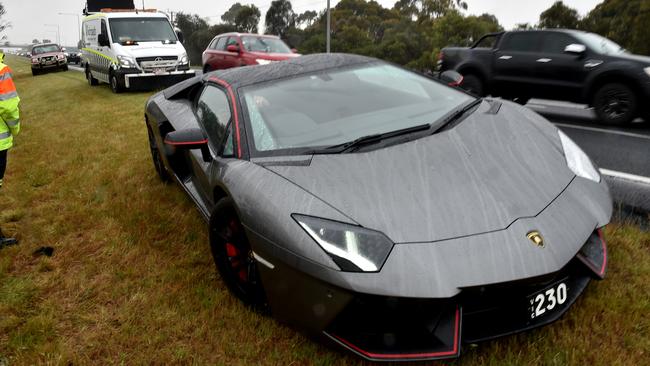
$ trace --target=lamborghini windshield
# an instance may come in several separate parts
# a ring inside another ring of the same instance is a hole
[[[255,154],[259,156],[285,154],[299,154],[315,148],[325,148],[350,142],[365,137],[409,129],[431,123],[433,129],[447,115],[461,106],[475,100],[471,96],[448,87],[426,77],[394,66],[381,63],[373,63],[353,68],[329,70],[246,88],[244,94]]]

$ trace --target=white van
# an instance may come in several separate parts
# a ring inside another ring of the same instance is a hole
[[[97,85],[99,81],[109,83],[113,92],[118,93],[126,89],[151,89],[169,86],[194,76],[196,72],[191,69],[187,54],[182,44],[182,34],[175,32],[166,15],[153,11],[113,11],[104,8],[100,13],[90,14],[83,19],[82,32],[82,65],[85,69],[86,77],[90,85]]]

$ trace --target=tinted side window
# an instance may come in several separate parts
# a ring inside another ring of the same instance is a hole
[[[489,36],[484,38],[477,44],[475,48],[490,48],[490,49],[494,48],[495,44],[496,44],[497,36]]]
[[[518,33],[514,33],[506,34],[505,38],[503,42],[500,47],[501,50],[506,51],[529,52],[535,52],[539,51],[540,35],[536,32],[520,32]]]
[[[215,46],[215,49],[218,50],[225,50],[226,46],[226,41],[227,37],[220,37],[217,42]]]
[[[229,37],[227,42],[226,47],[230,45],[234,45],[238,46],[239,45],[238,42],[237,37],[232,36],[230,37]]]
[[[224,91],[212,86],[208,86],[202,92],[198,100],[196,108],[197,117],[205,129],[211,142],[216,146],[220,148],[224,139],[231,116],[230,105],[227,97]]]
[[[546,53],[559,54],[563,53],[566,46],[573,43],[579,43],[570,36],[565,34],[559,33],[546,33],[543,37],[543,41],[542,52]]]

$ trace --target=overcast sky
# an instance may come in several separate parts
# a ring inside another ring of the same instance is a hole
[[[11,28],[5,31],[3,35],[13,42],[20,43],[30,43],[33,38],[41,39],[46,38],[55,41],[57,37],[57,29],[60,29],[61,43],[65,45],[75,45],[78,39],[77,17],[73,15],[59,15],[59,13],[69,13],[80,14],[86,0],[0,0],[5,7],[7,12],[3,20],[8,21],[12,24]],[[556,0],[465,0],[468,4],[468,14],[481,14],[486,12],[496,15],[502,25],[508,29],[519,23],[536,23],[541,12],[550,6]],[[188,13],[195,13],[208,18],[211,23],[218,23],[220,17],[236,0],[144,0],[146,7],[164,10],[182,11]],[[323,10],[326,6],[326,0],[291,0],[295,12],[301,12],[308,10]],[[582,16],[603,0],[564,0],[565,4],[577,9]],[[239,0],[243,4],[253,3],[261,10],[263,18],[272,0]],[[396,0],[377,0],[385,7],[392,7]],[[136,6],[142,6],[142,0],[135,0]],[[339,0],[331,0],[333,7]]]

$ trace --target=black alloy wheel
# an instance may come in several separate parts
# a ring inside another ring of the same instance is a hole
[[[164,164],[161,158],[160,153],[153,134],[150,127],[147,125],[148,138],[150,150],[154,167],[160,179],[164,183],[170,182],[170,177],[167,171],[164,166]]]
[[[629,123],[637,117],[638,110],[637,97],[632,89],[623,84],[615,83],[611,83],[603,86],[596,92],[593,103],[596,113],[602,123],[614,125],[621,125]]]
[[[258,266],[242,225],[237,215],[232,202],[230,198],[223,198],[216,205],[210,220],[210,242],[212,254],[218,271],[229,290],[245,304],[259,310],[264,310],[266,306],[266,299],[260,277]]]

